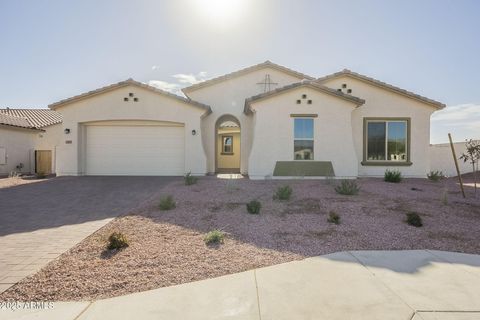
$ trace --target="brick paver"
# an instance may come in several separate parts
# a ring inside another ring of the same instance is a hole
[[[25,277],[35,273],[51,261],[106,224],[119,214],[127,213],[150,199],[160,195],[164,186],[174,178],[160,177],[61,177],[40,183],[21,185],[8,188],[0,189],[0,293],[4,291]]]

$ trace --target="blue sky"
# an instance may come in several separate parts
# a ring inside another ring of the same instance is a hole
[[[347,68],[446,103],[449,107],[432,117],[432,142],[446,142],[446,133],[451,131],[457,141],[467,138],[480,138],[480,1],[413,0],[395,1],[333,1],[223,0],[227,5],[215,0],[135,1],[117,0],[113,1],[44,1],[0,0],[0,107],[45,107],[51,103],[70,96],[131,77],[175,92],[182,86],[261,62],[267,59],[313,76],[320,76]]]

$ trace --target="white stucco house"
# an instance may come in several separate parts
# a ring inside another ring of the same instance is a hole
[[[382,176],[387,168],[400,169],[405,176],[424,177],[431,168],[429,152],[430,116],[437,110],[444,108],[444,104],[357,73],[346,70],[318,79],[267,61],[262,63],[190,86],[182,90],[186,97],[181,97],[130,79],[51,104],[49,108],[62,119],[52,134],[50,150],[54,150],[52,169],[58,175],[182,175],[188,172],[198,175],[220,172],[240,172],[254,179],[296,177],[319,177],[332,176],[344,178],[364,176]],[[20,130],[34,130],[33,136],[50,133],[44,126]],[[40,150],[42,144],[37,140],[24,143],[32,150]]]

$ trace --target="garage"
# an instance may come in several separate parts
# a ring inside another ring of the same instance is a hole
[[[133,124],[87,125],[85,137],[85,162],[87,175],[149,175],[178,176],[185,174],[185,133],[184,126],[180,125],[157,124],[153,122],[140,122]]]

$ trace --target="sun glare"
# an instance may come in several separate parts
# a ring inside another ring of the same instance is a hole
[[[197,12],[211,23],[214,24],[228,25],[234,23],[239,20],[242,15],[244,10],[246,7],[249,0],[192,0],[195,5],[195,9]]]

